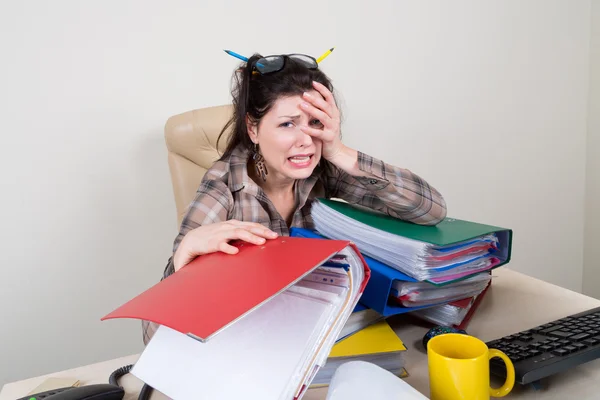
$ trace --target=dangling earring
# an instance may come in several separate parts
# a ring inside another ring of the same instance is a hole
[[[266,181],[266,176],[268,173],[264,160],[264,158],[260,153],[257,144],[254,144],[254,150],[253,159],[255,166],[257,175],[261,177],[263,181]]]

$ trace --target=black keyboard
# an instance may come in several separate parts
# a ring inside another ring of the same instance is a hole
[[[513,362],[515,369],[515,382],[522,384],[531,383],[560,372],[571,369],[581,364],[600,358],[600,307],[598,307],[527,330],[520,332],[495,340],[486,343],[489,348],[495,348],[504,352]],[[506,377],[506,369],[503,361],[499,358],[493,358],[490,363],[490,370],[492,374],[502,377]]]

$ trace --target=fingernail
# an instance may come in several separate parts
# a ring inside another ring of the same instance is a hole
[[[308,108],[308,104],[306,103],[302,103],[301,106],[303,108]]]
[[[305,92],[302,94],[306,97],[310,98],[312,96],[307,92]]]

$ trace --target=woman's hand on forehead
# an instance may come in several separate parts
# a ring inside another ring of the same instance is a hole
[[[304,101],[300,105],[301,108],[312,116],[320,121],[322,125],[321,129],[314,128],[309,126],[301,128],[303,132],[317,139],[320,139],[323,143],[322,153],[324,158],[328,159],[333,157],[341,150],[342,146],[340,135],[340,113],[332,93],[323,85],[317,82],[313,82],[313,87],[321,96],[305,92],[303,96]]]

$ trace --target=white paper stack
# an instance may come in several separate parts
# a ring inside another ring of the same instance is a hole
[[[407,383],[393,374],[371,363],[359,361],[345,363],[336,370],[327,395],[326,400],[363,400],[367,399],[380,400],[427,400],[425,396]]]
[[[338,341],[343,339],[368,326],[384,319],[384,316],[380,314],[374,310],[369,308],[366,308],[359,311],[354,311],[348,319],[337,340]]]
[[[412,315],[436,325],[447,326],[453,326],[457,327],[463,325],[467,316],[476,305],[485,292],[485,287],[483,290],[472,297],[466,306],[461,306],[450,303],[422,309],[412,312]]]
[[[403,356],[403,352],[393,352],[395,353],[361,356],[344,358],[336,358],[329,360],[325,366],[321,368],[311,383],[316,386],[323,385],[329,385],[336,370],[345,363],[355,361],[362,361],[371,363],[397,376],[402,376],[405,372],[405,361]]]
[[[446,303],[467,298],[472,297],[480,293],[488,284],[493,277],[488,273],[481,273],[466,279],[448,284],[442,287],[438,287],[426,282],[416,282],[394,281],[393,286],[395,293],[397,302],[405,307],[415,307]]]

